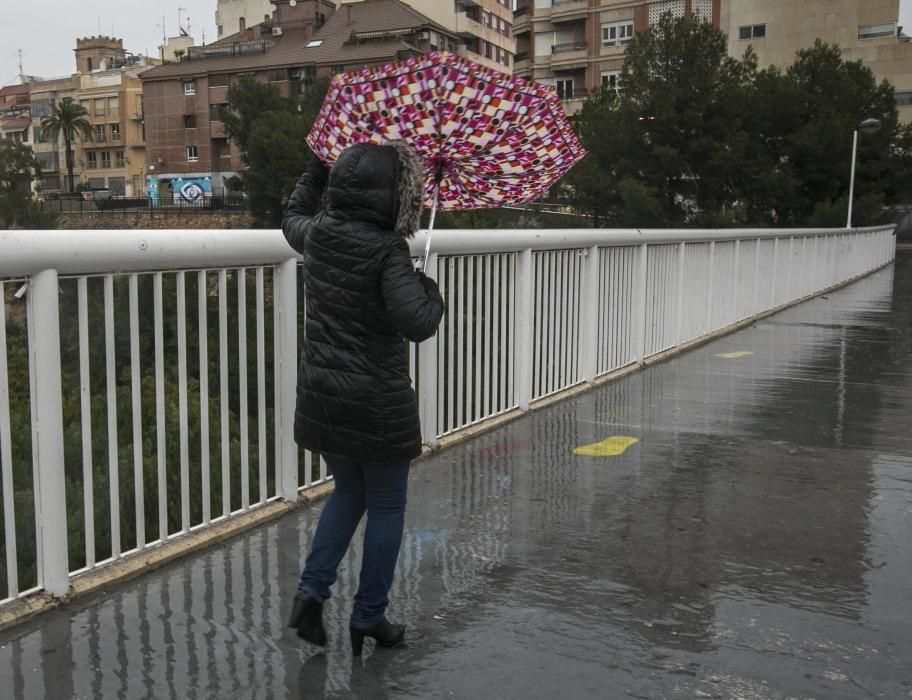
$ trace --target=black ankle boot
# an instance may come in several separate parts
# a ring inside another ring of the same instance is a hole
[[[390,623],[385,617],[378,622],[368,628],[357,628],[350,625],[350,633],[353,653],[355,657],[361,656],[364,638],[369,637],[375,639],[378,645],[384,647],[394,647],[402,643],[405,638],[405,626]]]
[[[321,647],[326,646],[327,640],[325,628],[322,621],[323,605],[308,594],[303,592],[298,592],[295,597],[292,611],[288,626],[297,630],[297,635],[304,640]]]

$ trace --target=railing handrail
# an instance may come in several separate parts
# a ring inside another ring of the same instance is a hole
[[[137,229],[72,231],[0,230],[0,278],[28,276],[52,268],[62,275],[97,274],[278,264],[296,256],[278,229],[245,230],[241,229],[149,230]],[[842,235],[850,229],[842,228],[808,228],[804,229],[574,229],[441,229],[433,233],[432,249],[436,254],[451,255],[518,252],[529,249],[536,251],[650,244],[684,243]],[[427,231],[420,231],[409,243],[415,257],[423,255]],[[852,229],[856,231],[879,232],[896,228],[892,225]]]

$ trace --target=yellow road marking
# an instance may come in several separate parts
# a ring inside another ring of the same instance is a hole
[[[622,454],[629,448],[639,442],[638,438],[627,436],[612,436],[600,442],[575,448],[573,453],[579,456],[606,457],[618,456]]]
[[[715,355],[715,357],[726,359],[738,359],[749,356],[753,355],[755,353],[748,351],[739,351],[735,352],[721,353]]]

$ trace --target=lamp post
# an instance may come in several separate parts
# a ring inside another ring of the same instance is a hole
[[[881,121],[875,118],[867,118],[861,122],[854,131],[851,168],[850,185],[848,204],[847,228],[852,228],[852,217],[854,190],[858,137],[859,131],[866,133],[871,133],[878,130],[881,126]]]

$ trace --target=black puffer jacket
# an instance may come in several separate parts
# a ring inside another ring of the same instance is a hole
[[[354,461],[386,463],[412,459],[421,453],[421,434],[417,402],[408,371],[408,341],[420,342],[434,336],[445,309],[436,283],[414,270],[406,239],[418,229],[424,171],[416,156],[403,142],[386,146],[358,145],[345,150],[328,176],[328,209],[317,213],[327,176],[320,165],[301,177],[289,203],[282,230],[291,246],[304,256],[306,307],[305,339],[299,370],[294,439],[304,448]]]

